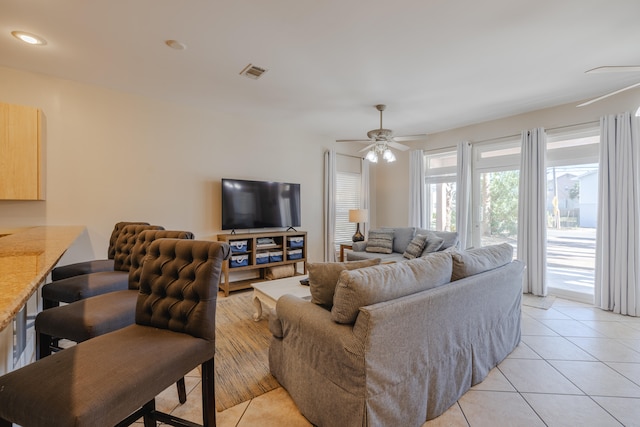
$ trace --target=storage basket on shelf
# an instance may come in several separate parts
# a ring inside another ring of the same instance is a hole
[[[232,268],[246,266],[248,266],[248,255],[244,254],[245,255],[232,255],[230,261],[229,261],[231,269]]]
[[[295,236],[293,237],[289,237],[287,238],[288,246],[291,248],[303,248],[304,244],[304,237],[302,236]]]
[[[272,262],[279,262],[283,261],[283,251],[270,251],[269,254],[269,261]]]
[[[229,241],[230,248],[232,252],[237,253],[242,252],[246,252],[247,250],[247,245],[248,241],[246,240],[238,240],[236,241]]]
[[[260,252],[256,253],[256,264],[264,264],[269,263],[269,261],[270,257],[269,252]]]
[[[302,259],[302,249],[293,249],[295,250],[290,250],[287,252],[287,256],[288,260]]]

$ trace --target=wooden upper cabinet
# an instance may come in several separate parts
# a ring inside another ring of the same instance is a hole
[[[44,200],[44,195],[42,190],[41,173],[40,112],[37,108],[0,103],[0,200]]]

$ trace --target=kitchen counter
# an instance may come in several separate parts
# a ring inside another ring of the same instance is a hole
[[[0,331],[4,330],[12,321],[43,282],[65,252],[84,230],[85,226],[39,226],[16,230],[0,238]]]

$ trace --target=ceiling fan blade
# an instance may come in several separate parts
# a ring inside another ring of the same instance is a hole
[[[356,143],[370,144],[371,142],[372,141],[368,139],[366,140],[336,140],[336,142],[345,143],[358,142]]]
[[[640,86],[640,82],[604,95],[581,104],[577,105],[577,107],[581,107],[586,106],[601,100],[620,93],[633,88]]]
[[[427,138],[427,134],[419,134],[415,135],[397,136],[393,137],[393,140],[397,142],[402,141],[407,141],[422,140]]]
[[[604,66],[598,67],[585,71],[585,73],[597,73],[620,72],[640,72],[640,65],[636,65],[634,66]]]
[[[359,152],[363,152],[368,150],[375,146],[376,144],[377,143],[373,143],[360,150],[359,151]]]
[[[404,151],[408,150],[410,147],[403,144],[398,143],[393,141],[388,141],[387,144],[388,146],[399,150]]]

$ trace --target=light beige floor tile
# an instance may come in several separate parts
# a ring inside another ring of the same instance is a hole
[[[166,389],[156,397],[156,409],[161,412],[170,413],[176,409],[180,405],[177,392],[177,386],[174,384]],[[185,379],[185,386],[187,393],[187,400],[184,405],[190,405],[197,404],[199,408],[201,404],[199,400],[195,402],[190,396],[195,388],[199,388],[200,379],[195,377],[187,377]]]
[[[469,425],[466,420],[464,415],[458,403],[456,403],[450,407],[450,408],[437,418],[430,420],[423,424],[422,427],[468,427]]]
[[[515,359],[540,359],[542,358],[523,342],[521,342],[512,353],[508,355],[508,359],[514,358]]]
[[[176,406],[170,413],[175,416],[182,418],[195,423],[202,424],[203,419],[202,416],[202,390],[200,386],[193,388],[187,396],[187,400],[184,404]],[[187,384],[190,379],[196,379],[192,377],[185,377]],[[213,408],[214,412],[215,408]]]
[[[581,321],[588,327],[597,331],[607,338],[640,339],[640,330],[635,329],[627,325],[623,322],[597,321]]]
[[[607,365],[621,374],[631,381],[640,386],[640,364],[636,363],[628,363],[608,362]]]
[[[485,379],[480,383],[472,387],[472,390],[501,391],[515,392],[516,391],[506,378],[500,371],[498,368],[493,368],[489,373]]]
[[[543,358],[549,360],[578,360],[595,361],[596,359],[574,344],[563,337],[535,336],[525,336],[522,339],[530,348]]]
[[[614,339],[604,338],[569,337],[567,337],[569,340],[599,360],[606,362],[623,362],[640,363],[640,352],[635,351],[627,346]]]
[[[516,393],[487,391],[469,391],[458,400],[465,417],[468,421],[470,426],[475,427],[482,427],[509,426],[516,427],[520,426],[527,427],[544,426],[543,422],[535,413],[520,394]]]
[[[589,327],[583,323],[577,320],[544,319],[540,319],[540,322],[562,336],[567,337],[573,336],[580,337],[604,337],[601,333]]]
[[[562,375],[547,362],[543,360],[515,359],[507,359],[501,363],[498,367],[510,383],[520,392],[544,393],[567,394],[583,394],[580,390]]]
[[[549,427],[573,427],[577,426],[584,427],[610,427],[620,426],[622,425],[588,396],[557,395],[549,394],[535,394],[525,393],[523,396],[536,412]]]
[[[563,307],[575,307],[590,308],[593,306],[590,304],[584,303],[563,298],[557,297],[552,307],[554,308]]]
[[[235,427],[238,423],[249,405],[250,401],[245,402],[241,403],[216,414],[216,427]]]
[[[546,310],[527,306],[522,306],[522,312],[533,318],[540,319],[549,319],[570,320],[571,318],[557,310],[552,308]]]
[[[618,339],[617,341],[622,344],[640,353],[640,340],[638,339]]]
[[[523,317],[521,325],[522,335],[538,335],[553,336],[557,336],[558,334],[543,324],[539,320],[529,317]]]
[[[256,426],[267,427],[279,427],[283,426],[292,427],[310,427],[311,425],[302,415],[297,408],[284,388],[281,387],[255,398],[251,401],[248,406],[237,427],[252,427]]]
[[[563,361],[550,361],[550,363],[578,387],[587,394],[592,395],[623,397],[640,397],[640,387],[629,380],[619,373],[605,364],[601,362]]]
[[[607,312],[598,308],[594,307],[563,307],[559,306],[557,307],[553,307],[562,313],[576,320],[616,320],[616,316],[613,315],[613,313]]]
[[[607,397],[596,396],[592,398],[626,427],[640,427],[640,399]]]

